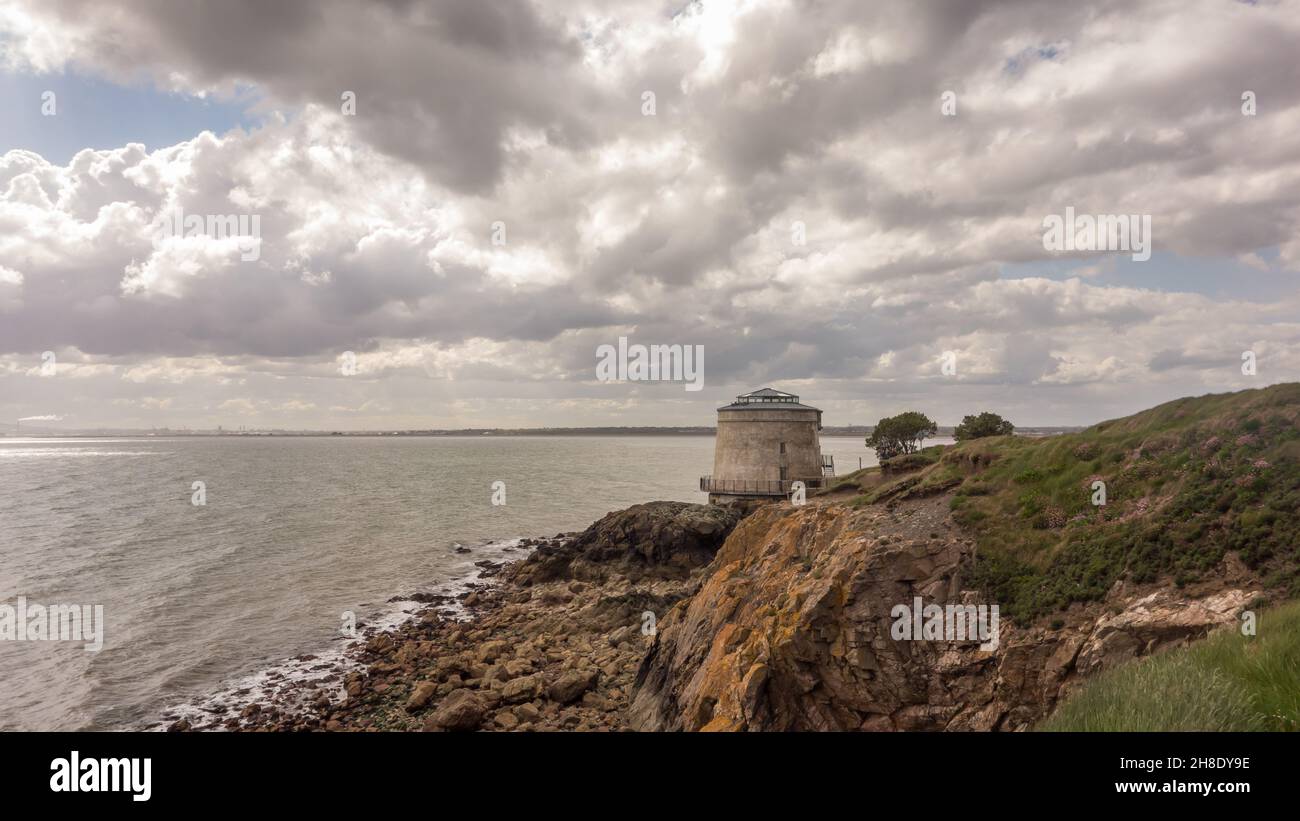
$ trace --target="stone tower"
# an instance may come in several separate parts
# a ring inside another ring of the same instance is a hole
[[[718,409],[717,430],[713,474],[700,479],[700,489],[709,493],[709,502],[720,503],[789,495],[794,481],[801,481],[810,489],[822,486],[824,476],[833,475],[831,460],[820,453],[821,410],[800,403],[798,396],[768,388],[764,388],[737,397],[735,402]]]

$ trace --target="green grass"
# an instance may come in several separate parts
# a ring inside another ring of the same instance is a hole
[[[835,479],[824,492],[833,492],[856,489],[861,492],[848,503],[855,508],[888,500],[916,495],[927,495],[959,485],[963,477],[958,473],[949,469],[939,470],[923,470],[938,465],[942,460],[945,446],[934,445],[911,454],[902,455],[889,460],[884,465],[865,468]]]
[[[831,493],[844,490],[865,490],[866,485],[872,483],[879,478],[881,468],[872,466],[845,475],[832,478],[827,484],[826,488],[815,493]]]
[[[1264,573],[1289,596],[1300,595],[1300,402],[1300,384],[1289,383],[1258,390],[1174,401],[1131,417],[1102,423],[1079,433],[1037,439],[1002,437],[976,440],[949,448],[904,494],[927,486],[949,487],[955,474],[962,477],[952,504],[955,519],[977,536],[977,560],[971,580],[1012,618],[1031,619],[1065,608],[1072,602],[1100,600],[1120,577],[1141,584],[1168,577],[1180,585],[1197,582],[1216,570],[1228,551],[1236,551],[1247,566]],[[1106,505],[1094,506],[1092,481],[1106,483]]]
[[[1260,614],[1256,637],[1245,637],[1237,629],[1218,631],[1202,641],[1110,670],[1089,681],[1037,729],[1044,731],[1300,731],[1300,602],[1292,602]]]
[[[871,468],[837,479],[833,489],[860,491],[848,503],[857,507],[953,490],[953,518],[976,536],[977,550],[971,583],[1000,605],[1003,616],[1026,622],[1064,609],[1074,602],[1100,601],[1119,578],[1141,584],[1168,578],[1183,586],[1213,575],[1230,550],[1286,597],[1300,597],[1300,433],[1300,384],[1286,383],[1263,389],[1177,400],[1129,417],[1103,422],[1081,432],[1044,438],[990,437],[948,446],[934,446],[890,462],[885,470]],[[1106,483],[1106,505],[1094,506],[1092,480]]]

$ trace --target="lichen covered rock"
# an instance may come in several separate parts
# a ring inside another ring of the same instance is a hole
[[[833,505],[763,508],[741,523],[720,550],[698,592],[669,613],[639,670],[629,723],[639,730],[1023,730],[1045,717],[1073,680],[1123,661],[1201,637],[1216,626],[1231,623],[1254,594],[1234,589],[1191,603],[1168,592],[1139,599],[1129,593],[1132,609],[1113,602],[1075,608],[1065,625],[1016,625],[1002,619],[996,649],[982,649],[979,640],[899,640],[891,632],[893,607],[921,598],[925,603],[973,605],[979,598],[962,584],[975,549],[971,539],[951,522],[947,495],[858,510]],[[1121,615],[1106,616],[1117,605]]]

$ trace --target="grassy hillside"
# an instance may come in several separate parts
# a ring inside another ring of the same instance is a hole
[[[1139,583],[1170,577],[1182,586],[1206,578],[1231,550],[1287,596],[1300,596],[1300,383],[1290,383],[1257,390],[1177,400],[1127,418],[1104,422],[1080,432],[1045,438],[996,437],[925,450],[879,470],[861,471],[839,481],[837,489],[856,486],[858,505],[953,489],[953,511],[957,521],[975,533],[978,547],[974,583],[1011,618],[1035,618],[1076,602],[1101,599],[1120,577]],[[1105,482],[1106,505],[1093,505],[1093,482]]]
[[[1039,729],[1046,731],[1219,731],[1300,730],[1300,601],[1261,613],[1255,638],[1242,636],[1239,631],[1225,630],[1191,646],[1180,648],[1113,669],[1086,683],[1082,690],[1063,703]]]

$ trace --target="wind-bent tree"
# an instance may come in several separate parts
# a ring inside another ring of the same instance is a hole
[[[958,442],[979,438],[994,436],[1011,435],[1014,431],[1014,425],[997,414],[990,412],[981,412],[978,416],[968,415],[964,417],[961,423],[954,429],[954,437]]]
[[[882,461],[899,455],[912,453],[921,449],[924,438],[935,435],[937,431],[937,424],[920,412],[910,411],[891,417],[887,417],[880,420],[866,441],[867,446],[875,449],[878,457]]]

